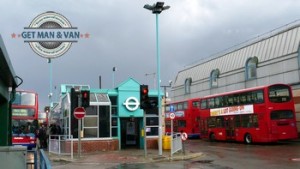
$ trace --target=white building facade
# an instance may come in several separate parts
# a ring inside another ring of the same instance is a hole
[[[298,132],[300,129],[300,53],[299,49],[300,35],[300,22],[296,22],[254,39],[218,55],[179,71],[172,86],[172,101],[177,101],[220,93],[226,92],[258,86],[279,83],[288,84],[292,86],[295,102]]]

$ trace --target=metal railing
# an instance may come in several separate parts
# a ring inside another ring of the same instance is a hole
[[[171,151],[171,155],[183,149],[181,148],[183,147],[182,144],[181,133],[173,133],[172,143],[171,146],[172,144]]]
[[[65,135],[49,135],[49,153],[51,153],[59,155],[70,155],[72,160],[73,158],[73,136]]]
[[[48,157],[45,153],[43,149],[40,149],[40,166],[39,164],[40,168],[41,169],[52,169],[52,167],[49,159],[48,158]]]

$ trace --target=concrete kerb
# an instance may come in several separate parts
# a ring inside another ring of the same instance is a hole
[[[200,152],[198,153],[190,153],[186,155],[175,155],[171,157],[169,156],[161,158],[163,157],[153,157],[151,161],[152,162],[156,162],[171,161],[180,161],[189,160],[195,158],[200,157],[204,155],[204,154]]]
[[[119,155],[119,159],[125,159],[125,161],[119,161],[119,163],[150,163],[157,162],[178,161],[187,160],[203,156],[204,154],[200,152],[196,153],[191,153],[185,154],[185,155],[180,152],[174,154],[172,157],[168,155],[163,156],[159,156],[155,155],[156,156],[150,155],[145,158],[144,156],[139,156],[134,153],[132,153],[131,157],[136,157],[135,160],[130,160],[130,158],[128,158],[128,154],[124,155],[121,151],[120,153],[116,153]],[[55,162],[73,163],[74,162],[85,162],[83,161],[87,158],[89,158],[90,154],[83,154],[81,158],[75,157],[72,159],[68,156],[59,155],[48,153],[48,158],[49,156],[50,161]],[[107,161],[105,162],[110,162],[115,163],[112,161]],[[102,153],[104,152],[99,152]]]

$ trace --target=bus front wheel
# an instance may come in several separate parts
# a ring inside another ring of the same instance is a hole
[[[213,133],[211,133],[209,138],[211,142],[214,142],[215,140],[215,134]]]
[[[245,143],[247,144],[251,144],[252,142],[252,138],[251,134],[247,133],[244,138]]]

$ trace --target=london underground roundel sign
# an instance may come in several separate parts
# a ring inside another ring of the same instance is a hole
[[[80,119],[84,118],[84,117],[86,113],[85,109],[82,107],[78,107],[74,109],[74,116],[76,119]]]

